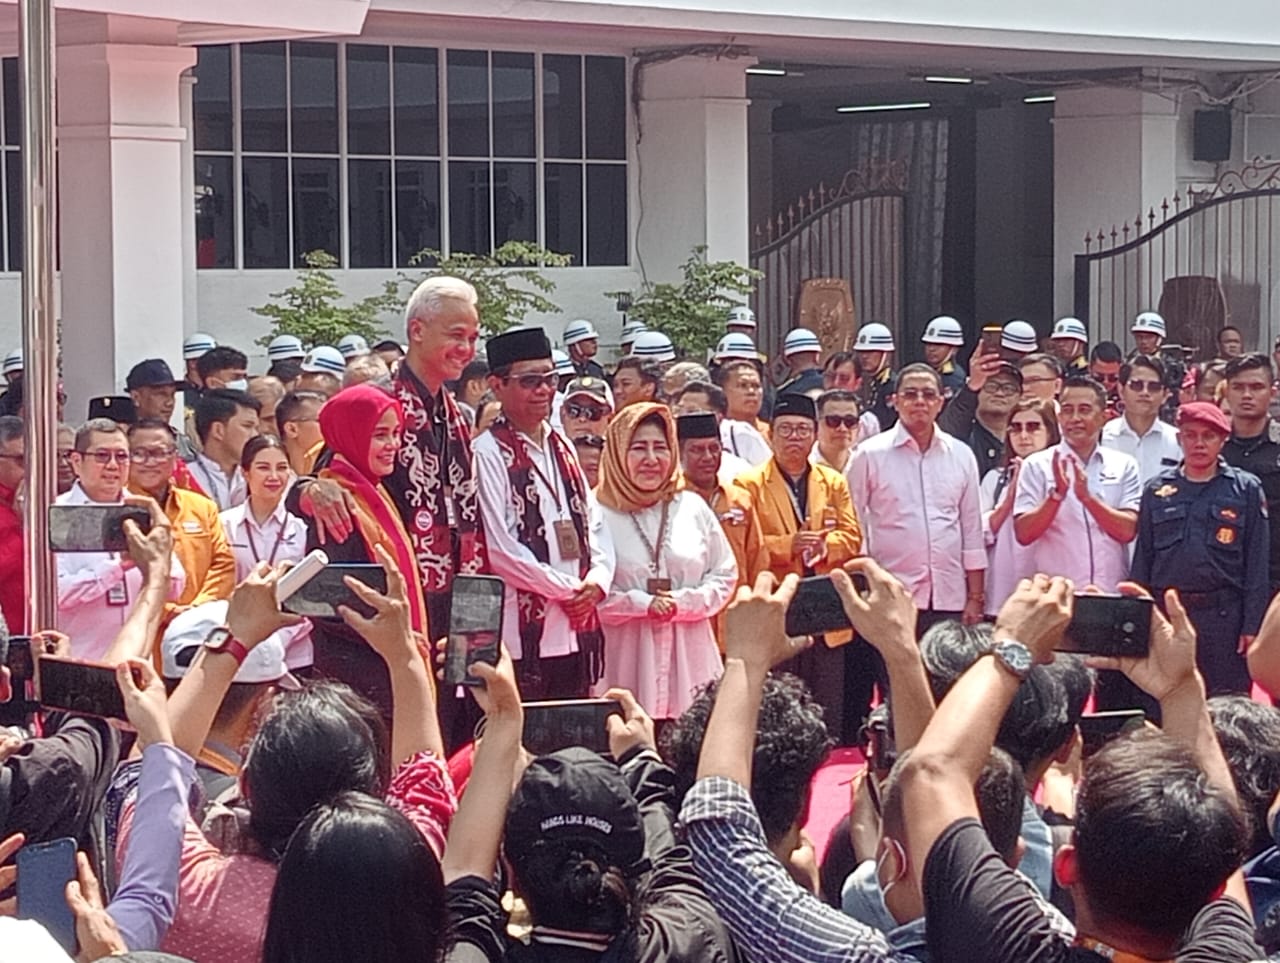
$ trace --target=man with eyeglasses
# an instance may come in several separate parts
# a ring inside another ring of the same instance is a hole
[[[1046,401],[1056,401],[1062,389],[1064,371],[1062,365],[1056,357],[1042,353],[1033,353],[1020,358],[1017,363],[1022,376],[1023,398],[1034,398]]]
[[[726,401],[726,414],[720,425],[722,443],[725,449],[755,467],[767,463],[772,454],[769,442],[769,426],[759,419],[764,400],[764,392],[759,363],[747,360],[734,360],[724,364],[715,372],[716,383],[724,393]]]
[[[980,477],[999,465],[1003,458],[1004,442],[1008,421],[1022,394],[1023,376],[1016,366],[1003,360],[998,353],[985,351],[980,341],[970,360],[970,370],[964,385],[946,404],[937,421],[937,426],[946,433],[966,443],[975,456]]]
[[[322,393],[312,391],[296,390],[287,393],[276,406],[276,419],[290,466],[298,476],[309,476],[314,468],[315,462],[324,446],[323,438],[319,426],[319,411],[327,399]]]
[[[1095,345],[1090,353],[1088,374],[1103,387],[1108,401],[1108,417],[1115,417],[1121,409],[1119,397],[1119,372],[1124,360],[1123,352],[1119,345],[1111,341],[1102,341]]]
[[[57,629],[70,637],[72,654],[78,659],[97,660],[106,652],[123,625],[142,587],[143,575],[128,555],[114,552],[81,552],[57,554],[58,594]],[[70,490],[56,499],[55,505],[121,504],[131,461],[129,445],[124,430],[107,418],[90,419],[77,431],[71,461],[77,480]],[[175,553],[170,564],[170,600],[180,597],[185,585],[185,573]],[[150,499],[140,500],[151,505]]]
[[[1072,377],[1067,379],[1060,402],[1059,425],[1062,437],[1060,445],[1030,455],[1022,462],[1014,504],[1014,531],[1019,544],[1032,547],[1029,571],[1069,577],[1079,587],[1094,585],[1106,592],[1116,592],[1118,584],[1129,576],[1129,546],[1137,532],[1137,515],[1142,488],[1137,461],[1129,454],[1101,445],[1102,429],[1106,421],[1106,396],[1103,387],[1091,378]]]
[[[853,391],[836,389],[827,391],[818,396],[816,403],[818,421],[816,442],[810,453],[810,462],[831,468],[847,478],[853,451],[859,440],[861,424],[861,415],[856,395]]]
[[[860,554],[864,539],[845,476],[831,468],[810,463],[809,456],[817,435],[817,409],[814,401],[805,394],[787,393],[777,396],[771,427],[772,456],[765,463],[738,477],[737,484],[746,489],[756,507],[770,570],[780,582],[788,573],[804,576],[827,573]],[[823,640],[786,664],[785,669],[803,678],[824,708],[828,728],[844,737],[854,737],[862,719],[845,718],[845,647],[852,639],[851,632],[828,633]]]
[[[172,525],[173,555],[179,560],[186,575],[185,586],[180,596],[166,606],[166,618],[202,603],[229,598],[235,583],[235,558],[221,523],[218,506],[204,495],[178,487],[172,480],[178,452],[176,433],[167,421],[148,417],[137,422],[127,431],[130,452],[129,491],[155,499]]]
[[[866,551],[912,592],[919,614],[917,632],[945,619],[961,619],[966,625],[981,622],[984,612],[984,580],[987,558],[982,526],[977,459],[966,444],[939,428],[937,422],[943,407],[943,387],[939,373],[925,363],[905,366],[899,373],[894,402],[899,418],[898,426],[860,444],[854,452],[850,474],[853,499],[868,530]]]
[[[709,382],[690,381],[671,400],[672,411],[678,417],[685,414],[706,413],[713,415],[720,431],[728,411],[727,397],[721,388]],[[751,463],[724,448],[723,435],[721,441],[718,475],[723,484],[733,484],[736,478],[753,467]]]
[[[568,384],[560,411],[561,424],[565,437],[574,440],[583,435],[603,437],[613,416],[613,397],[607,383],[601,378],[593,376],[581,376],[574,379]]]
[[[490,387],[501,405],[501,413],[488,430],[473,441],[481,514],[486,535],[490,571],[507,583],[502,634],[516,665],[522,693],[534,699],[583,697],[599,678],[604,640],[596,610],[613,581],[613,552],[607,533],[572,447],[548,422],[558,381],[549,341],[540,328],[518,328],[502,333],[487,342]]]
[[[25,473],[25,452],[24,425],[21,419],[8,415],[0,417],[0,608],[10,635],[26,635],[26,611],[24,581],[25,562],[22,518],[16,504],[17,494],[23,484]]]
[[[1177,429],[1159,418],[1159,412],[1168,394],[1164,381],[1164,365],[1158,357],[1136,356],[1133,361],[1122,366],[1119,373],[1120,392],[1124,405],[1123,414],[1107,422],[1103,428],[1101,444],[1133,456],[1138,461],[1140,480],[1143,485],[1163,472],[1176,467],[1182,460],[1182,451],[1179,445]]]

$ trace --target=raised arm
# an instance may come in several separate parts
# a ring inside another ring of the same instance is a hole
[[[144,536],[134,521],[126,520],[124,526],[130,558],[143,576],[142,589],[121,629],[103,657],[105,663],[114,664],[130,658],[149,658],[159,631],[160,622],[171,587],[170,578],[173,542],[171,524],[153,499],[142,500],[152,513],[151,530]]]

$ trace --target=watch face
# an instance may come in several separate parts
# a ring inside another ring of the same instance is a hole
[[[205,641],[205,646],[211,650],[215,651],[219,651],[229,642],[232,637],[231,633],[227,628],[219,627],[210,631]]]
[[[1023,644],[1007,640],[999,642],[995,645],[994,650],[1000,659],[1014,671],[1024,676],[1033,667],[1033,659],[1031,653]]]

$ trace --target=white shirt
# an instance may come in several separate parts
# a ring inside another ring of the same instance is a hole
[[[114,641],[139,595],[143,582],[142,573],[135,567],[123,568],[121,554],[113,552],[81,552],[56,554],[58,594],[57,629],[70,637],[71,653],[75,658],[91,661],[100,659]],[[171,560],[169,600],[177,599],[183,592],[186,575],[175,553]],[[69,491],[57,497],[55,505],[95,505],[77,482]]]
[[[648,578],[653,577],[651,545],[657,540],[663,511],[659,504],[632,514],[604,507],[600,509],[616,552],[616,568],[611,591],[598,608],[605,636],[605,670],[593,691],[600,696],[613,685],[631,690],[655,719],[678,718],[692,703],[695,691],[724,671],[714,634],[714,617],[729,601],[738,583],[736,558],[720,524],[702,497],[691,491],[681,491],[669,502],[667,524],[662,542],[657,577],[670,578],[678,613],[671,622],[658,622],[647,614],[653,597],[648,590]]]
[[[717,473],[717,478],[721,485],[732,484],[738,476],[753,467],[749,462],[727,450],[722,450],[720,466]]]
[[[720,422],[721,443],[724,449],[749,463],[754,468],[767,461],[774,454],[768,442],[754,424],[725,418]]]
[[[1071,578],[1079,591],[1092,584],[1108,592],[1114,592],[1118,583],[1129,578],[1129,545],[1109,537],[1076,496],[1073,484],[1068,489],[1049,528],[1029,546],[1032,550],[1032,571]],[[1098,444],[1083,467],[1091,494],[1115,509],[1137,512],[1142,488],[1138,464],[1132,456]],[[1014,509],[1015,518],[1039,507],[1055,487],[1053,460],[1055,453],[1082,464],[1064,441],[1057,446],[1029,455],[1022,463]]]
[[[247,496],[247,485],[242,470],[237,466],[229,478],[219,465],[203,453],[198,453],[193,461],[186,464],[204,493],[216,503],[221,511],[243,504]]]
[[[962,612],[968,597],[966,572],[986,569],[987,554],[983,537],[976,459],[968,446],[936,427],[929,446],[923,453],[901,423],[856,446],[848,475],[851,493],[864,532],[864,550],[908,586],[919,609]]]
[[[828,467],[843,475],[849,482],[854,448],[846,452],[843,465],[837,465],[828,460],[821,452],[816,441],[809,455],[809,463]]]
[[[1030,547],[1019,544],[1014,531],[1014,515],[1012,510],[999,530],[992,532],[991,517],[997,506],[1012,494],[1006,486],[997,491],[1004,469],[996,468],[989,471],[982,479],[979,492],[983,513],[982,517],[983,533],[988,548],[988,564],[985,581],[985,615],[995,616],[1023,577],[1033,575]]]
[[[1178,440],[1177,429],[1158,418],[1144,435],[1139,435],[1129,424],[1125,416],[1121,415],[1107,422],[1102,432],[1100,445],[1123,452],[1134,457],[1138,464],[1142,485],[1167,469],[1176,467],[1182,462],[1183,456]]]
[[[521,659],[517,592],[530,591],[548,599],[540,647],[540,658],[562,657],[578,652],[577,638],[565,610],[554,602],[571,598],[582,584],[578,559],[561,559],[553,527],[555,521],[570,520],[565,482],[556,468],[549,441],[550,426],[544,423],[544,441],[541,447],[525,434],[520,435],[537,470],[531,473],[546,534],[549,561],[542,564],[518,537],[518,508],[503,455],[491,431],[481,434],[472,443],[480,505],[491,572],[506,581],[503,628],[503,639],[514,659]],[[590,553],[590,567],[586,578],[608,593],[612,583],[614,560],[612,543],[593,496],[588,499],[588,545],[582,548]],[[547,486],[547,480],[556,486],[554,494]]]

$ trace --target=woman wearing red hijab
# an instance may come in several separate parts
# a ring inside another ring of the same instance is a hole
[[[355,501],[355,529],[344,542],[318,541],[314,522],[309,519],[308,550],[321,547],[333,562],[376,562],[374,547],[381,544],[397,562],[405,578],[409,596],[411,624],[415,632],[429,639],[426,609],[421,589],[422,579],[410,541],[393,501],[380,482],[394,470],[401,441],[404,416],[399,402],[385,390],[369,383],[348,387],[327,401],[319,413],[320,429],[332,459],[318,476],[339,484]],[[341,679],[376,702],[390,716],[389,678],[383,660],[340,619],[316,619],[315,624],[316,667],[322,674]]]

